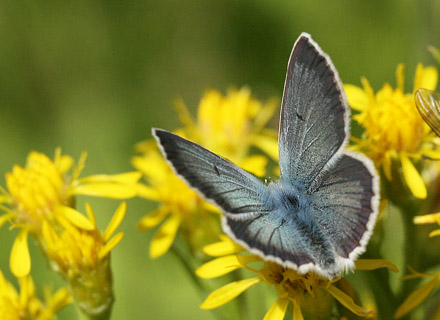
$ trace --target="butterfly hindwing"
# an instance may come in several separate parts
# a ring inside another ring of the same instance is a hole
[[[249,218],[254,215],[270,211],[270,201],[268,201],[268,195],[266,186],[257,178],[229,161],[211,152],[201,146],[167,131],[159,129],[153,129],[153,133],[165,157],[174,169],[176,173],[184,179],[189,185],[197,190],[200,194],[220,207],[225,214],[233,215],[237,218],[244,219]]]
[[[335,166],[331,168],[319,187],[311,196],[315,220],[319,227],[331,242],[336,252],[341,258],[355,260],[359,254],[363,252],[372,232],[378,211],[378,193],[379,185],[374,166],[368,158],[358,153],[345,153]]]
[[[337,157],[337,153],[346,142],[349,129],[349,109],[338,74],[330,59],[311,38],[308,34],[302,33],[295,44],[289,60],[283,96],[279,132],[279,154],[281,175],[295,183],[299,182],[309,187],[315,179],[323,172],[334,164]]]

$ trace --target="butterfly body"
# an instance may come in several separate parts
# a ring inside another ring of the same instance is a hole
[[[374,166],[368,158],[358,153],[343,151],[349,135],[349,109],[340,79],[330,59],[311,38],[308,34],[303,33],[295,43],[288,65],[280,118],[279,138],[280,180],[267,184],[225,159],[194,143],[169,132],[159,129],[153,129],[153,133],[164,156],[176,173],[203,197],[219,207],[225,213],[222,221],[223,229],[233,240],[262,258],[296,270],[300,273],[314,272],[331,279],[354,267],[354,261],[365,249],[374,227],[378,211],[379,192],[378,179]]]

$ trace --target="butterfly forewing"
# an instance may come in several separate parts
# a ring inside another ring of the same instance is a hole
[[[342,86],[337,73],[330,59],[307,34],[302,34],[295,44],[288,65],[283,96],[279,133],[279,152],[281,176],[295,183],[302,183],[307,187],[329,167],[334,164],[338,150],[346,143],[348,128],[349,112]]]
[[[258,214],[270,211],[270,203],[266,187],[259,179],[227,160],[211,152],[197,144],[166,131],[158,129],[153,129],[153,134],[156,138],[165,158],[170,162],[176,173],[184,179],[189,185],[198,190],[201,195],[217,204],[226,214],[230,214],[242,219]]]

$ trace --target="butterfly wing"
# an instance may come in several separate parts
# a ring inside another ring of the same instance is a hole
[[[153,129],[153,134],[164,156],[179,176],[195,189],[204,197],[214,203],[221,208],[226,215],[230,215],[237,219],[248,219],[254,216],[270,211],[270,201],[266,186],[256,177],[240,168],[229,161],[192,142],[167,131],[159,129]]]
[[[315,220],[317,224],[332,244],[342,264],[350,264],[363,252],[372,233],[378,212],[379,196],[379,182],[374,166],[369,158],[357,153],[349,153],[345,152],[335,166],[329,170],[328,174],[321,184],[311,196]]]
[[[289,60],[283,95],[279,132],[279,152],[281,176],[293,183],[301,183],[308,187],[336,162],[339,155],[338,151],[343,147],[347,140],[349,128],[349,107],[338,74],[330,59],[311,38],[308,34],[302,33],[295,44]]]

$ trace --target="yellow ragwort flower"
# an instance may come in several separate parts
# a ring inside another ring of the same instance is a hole
[[[25,168],[18,165],[14,166],[12,171],[6,174],[7,191],[3,190],[0,196],[0,207],[5,213],[0,218],[0,226],[9,220],[12,226],[21,229],[13,245],[10,262],[12,272],[18,277],[29,274],[31,265],[27,242],[27,237],[29,233],[39,241],[41,237],[41,229],[44,221],[57,224],[58,219],[57,214],[64,216],[74,204],[76,195],[85,195],[121,199],[133,197],[137,195],[138,186],[137,182],[142,175],[137,172],[132,172],[115,175],[96,175],[83,178],[79,178],[80,173],[84,167],[86,155],[84,153],[76,166],[71,156],[63,155],[58,148],[53,161],[43,154],[36,152],[31,152],[28,157]],[[75,220],[76,214],[65,217]]]
[[[44,320],[56,319],[55,314],[65,306],[71,303],[71,299],[68,290],[65,288],[60,289],[53,295],[48,291],[45,292],[45,302],[41,302],[36,295],[34,284],[30,276],[19,278],[20,292],[17,292],[14,286],[5,279],[1,271],[0,272],[0,319],[5,320],[21,320],[25,319]]]
[[[88,218],[72,208],[65,208],[63,214],[57,214],[59,225],[54,226],[46,220],[43,220],[42,231],[44,250],[53,269],[63,275],[68,282],[74,299],[79,306],[86,314],[96,316],[109,311],[113,302],[112,279],[110,264],[110,251],[123,239],[123,231],[112,236],[124,218],[126,210],[126,205],[124,201],[118,208],[105,231],[101,234],[97,228],[94,214],[89,204],[85,204]]]
[[[353,117],[365,130],[360,139],[353,139],[356,144],[355,149],[365,152],[375,163],[378,169],[382,169],[386,178],[391,180],[393,160],[397,160],[401,165],[403,176],[409,189],[414,196],[421,199],[426,198],[427,194],[426,186],[414,164],[420,163],[425,157],[439,159],[440,154],[435,136],[417,112],[414,101],[414,92],[421,87],[432,90],[436,88],[438,76],[437,71],[434,67],[423,67],[420,63],[416,70],[413,91],[409,93],[404,93],[404,68],[402,64],[397,67],[397,88],[394,89],[387,83],[375,94],[367,79],[361,78],[362,88],[347,83],[344,87],[351,107],[358,112]]]
[[[225,304],[256,284],[263,282],[273,285],[279,296],[265,316],[264,320],[283,320],[289,304],[293,305],[293,320],[302,320],[304,315],[311,314],[315,315],[319,314],[322,319],[329,317],[333,308],[333,298],[340,302],[343,306],[357,315],[364,317],[374,316],[376,312],[366,310],[355,303],[352,298],[334,285],[340,278],[331,281],[312,273],[300,274],[294,270],[283,267],[275,263],[265,261],[255,255],[239,254],[243,249],[225,236],[221,236],[221,241],[205,247],[205,253],[218,258],[204,264],[196,270],[196,274],[203,278],[215,278],[229,273],[240,268],[246,269],[256,273],[257,277],[232,282],[212,292],[201,305],[201,309],[213,309]],[[356,260],[356,268],[362,270],[370,270],[385,267],[397,272],[399,270],[391,263],[384,260],[361,260]],[[256,268],[253,264],[257,264],[261,267]]]
[[[249,155],[250,146],[256,146],[274,158],[278,156],[276,133],[264,128],[267,122],[272,116],[276,108],[276,103],[272,101],[264,104],[254,99],[246,87],[239,90],[230,90],[225,96],[214,90],[209,90],[200,102],[196,121],[191,117],[187,109],[181,101],[176,104],[180,119],[184,127],[174,132],[191,140],[232,161],[258,176],[264,175],[267,162],[267,157],[263,155]],[[133,166],[144,174],[148,185],[139,188],[139,194],[145,198],[162,203],[159,208],[146,216],[139,222],[139,230],[150,230],[162,223],[150,245],[150,256],[154,258],[161,256],[169,250],[179,229],[196,256],[205,244],[212,242],[217,236],[220,229],[218,216],[211,213],[219,213],[217,209],[202,200],[198,195],[176,176],[169,166],[163,159],[154,141],[150,140],[137,144],[137,150],[141,155],[134,157],[132,161]]]
[[[395,312],[394,316],[396,319],[400,318],[404,316],[414,309],[424,301],[438,285],[440,282],[440,274],[420,273],[416,271],[409,267],[412,274],[402,278],[405,280],[420,278],[430,279],[411,293]],[[432,319],[438,319],[433,317]]]

